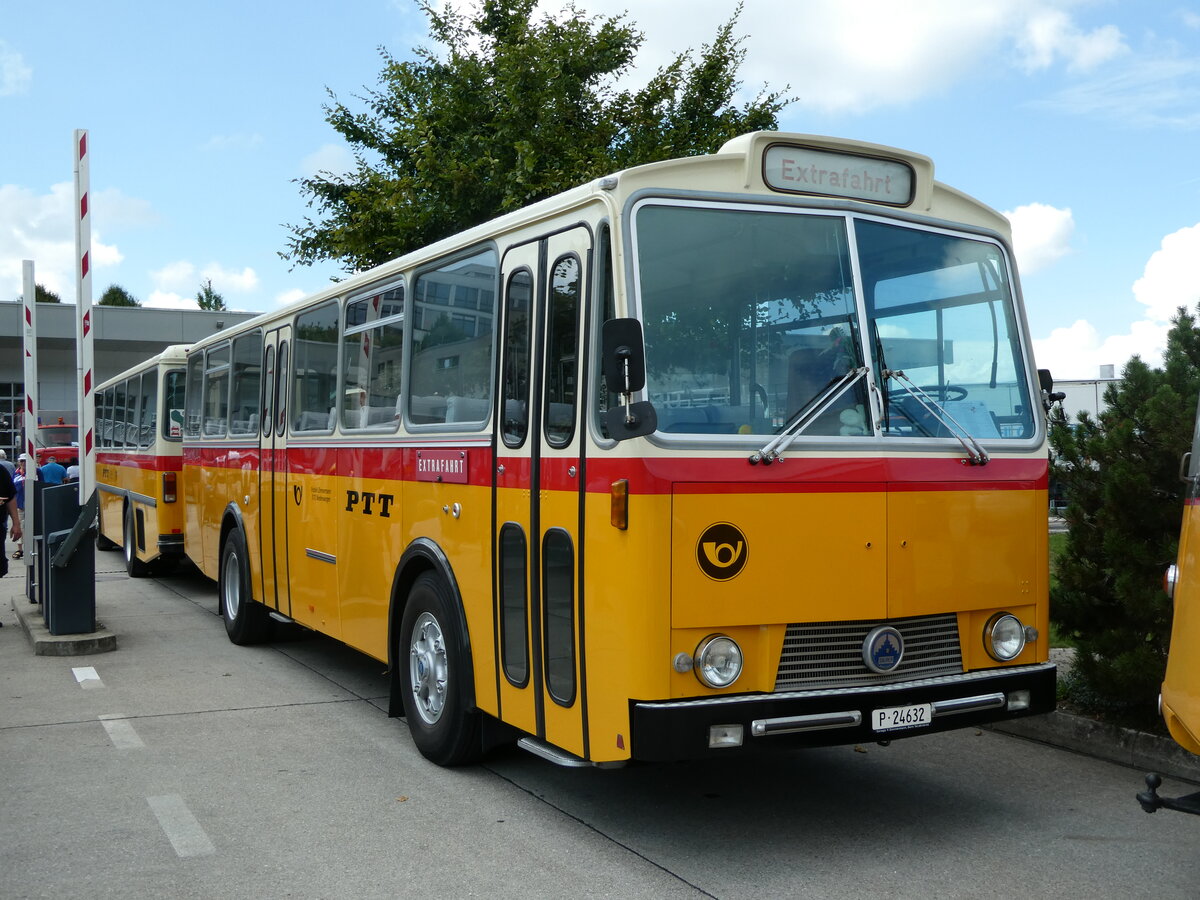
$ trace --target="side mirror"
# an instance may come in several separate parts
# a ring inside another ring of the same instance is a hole
[[[609,392],[622,395],[624,404],[607,410],[606,424],[610,437],[619,441],[652,433],[657,427],[657,416],[653,405],[647,401],[631,403],[631,394],[644,388],[646,371],[643,333],[640,323],[634,318],[606,320],[602,330],[602,370]]]
[[[1065,392],[1056,392],[1053,390],[1054,384],[1050,370],[1046,369],[1039,369],[1037,370],[1042,396],[1042,403],[1045,410],[1049,412],[1051,405],[1055,402],[1061,401],[1066,398]]]

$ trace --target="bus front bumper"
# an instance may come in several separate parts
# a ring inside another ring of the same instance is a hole
[[[632,758],[643,760],[687,759],[722,754],[738,748],[749,750],[772,747],[808,747],[887,741],[1053,711],[1056,701],[1056,665],[1047,663],[993,669],[891,684],[766,694],[733,695],[671,701],[632,701]]]

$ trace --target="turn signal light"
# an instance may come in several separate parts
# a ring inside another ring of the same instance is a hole
[[[622,479],[611,483],[611,495],[610,522],[612,526],[621,530],[628,530],[628,480]]]

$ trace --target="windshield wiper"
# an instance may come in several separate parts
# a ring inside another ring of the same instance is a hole
[[[856,382],[868,372],[867,367],[859,367],[850,370],[844,375],[830,382],[823,390],[798,409],[777,434],[764,447],[749,456],[749,463],[768,465],[779,459],[781,455],[801,432],[822,414]]]
[[[909,379],[902,370],[891,370],[885,368],[882,372],[884,384],[893,377],[901,383],[912,397],[960,442],[966,451],[971,465],[986,465],[989,460],[989,455],[976,438],[950,415],[948,411],[932,396]]]

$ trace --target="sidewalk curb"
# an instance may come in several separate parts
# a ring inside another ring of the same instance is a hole
[[[1101,722],[1081,716],[1057,710],[1043,715],[994,723],[988,726],[991,730],[1078,752],[1084,755],[1200,784],[1200,758],[1189,753],[1170,739]]]
[[[94,632],[76,634],[52,635],[44,623],[40,606],[29,603],[22,594],[11,599],[11,605],[21,627],[31,644],[35,656],[78,656],[117,650],[117,635],[98,622]]]

